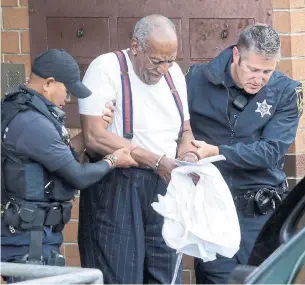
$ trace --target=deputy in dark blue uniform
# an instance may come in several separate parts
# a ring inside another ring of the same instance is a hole
[[[289,78],[275,69],[280,56],[280,40],[278,34],[271,28],[261,24],[257,24],[248,27],[241,33],[237,45],[225,50],[207,65],[196,65],[192,66],[186,76],[188,92],[191,128],[196,139],[195,143],[202,157],[220,154],[225,156],[226,160],[217,164],[232,193],[236,206],[239,219],[242,239],[239,252],[231,259],[219,256],[215,261],[203,263],[199,258],[195,260],[196,279],[198,284],[218,283],[226,283],[232,270],[239,264],[246,264],[256,238],[260,230],[276,206],[280,203],[284,193],[287,189],[286,178],[283,168],[284,157],[295,138],[299,120],[302,110],[302,88],[300,83]]]
[[[22,86],[15,92],[6,95],[2,105],[2,140],[1,163],[2,172],[1,203],[1,261],[55,265],[64,265],[64,259],[58,254],[59,248],[63,240],[62,233],[64,226],[70,219],[72,205],[70,200],[74,198],[75,189],[83,189],[103,178],[107,173],[117,165],[124,167],[130,166],[132,160],[128,149],[121,149],[99,161],[95,163],[80,164],[75,151],[72,147],[63,121],[65,113],[61,110],[69,93],[77,98],[84,98],[90,95],[91,91],[80,82],[80,73],[77,63],[70,54],[63,50],[52,49],[35,58],[32,68],[32,73],[27,86]],[[6,280],[10,283],[23,279],[12,277]]]

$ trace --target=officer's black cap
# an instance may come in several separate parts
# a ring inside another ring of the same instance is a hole
[[[36,59],[35,57],[32,67],[32,72],[41,78],[45,78],[54,77],[55,80],[64,84],[69,92],[74,96],[78,98],[85,98],[91,95],[92,92],[81,82],[80,77],[80,71],[77,63],[73,57],[66,51],[62,49],[51,49],[41,54]]]

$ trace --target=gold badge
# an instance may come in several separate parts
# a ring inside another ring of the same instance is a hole
[[[303,112],[303,87],[301,86],[299,86],[295,88],[296,93],[297,97],[297,104],[299,116],[301,116]]]

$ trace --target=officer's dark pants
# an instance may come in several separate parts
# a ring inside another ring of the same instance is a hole
[[[195,266],[196,284],[227,284],[230,275],[237,265],[241,264],[243,265],[247,264],[248,260],[256,239],[260,231],[265,223],[269,218],[271,216],[271,212],[265,215],[257,215],[254,217],[249,217],[245,216],[244,212],[237,210],[237,212],[240,224],[241,236],[241,242],[239,250],[233,258],[228,258],[220,256],[214,261],[204,263],[201,259],[195,259]]]
[[[21,262],[24,258],[29,252],[29,236],[26,235],[25,232],[15,229],[15,233],[11,233],[8,229],[8,227],[4,225],[3,221],[1,219],[1,262],[13,262],[17,263]],[[49,227],[45,227],[44,232],[44,242],[42,248],[44,260],[47,260],[50,255],[51,251],[59,252],[59,248],[61,244],[62,240],[61,234],[59,233],[53,234]],[[34,278],[18,277],[6,277],[5,279],[7,284],[12,283],[33,279]],[[55,239],[52,243],[52,241],[55,236]]]
[[[150,170],[131,168],[133,169],[117,169],[109,174],[99,183],[88,189],[81,191],[80,204],[78,240],[82,267],[97,268],[103,272],[105,284],[131,283],[135,284],[152,283],[171,283],[177,258],[175,251],[167,247],[162,237],[162,229],[164,218],[152,209],[151,204],[157,200],[157,194],[165,195],[167,186],[159,177]],[[180,267],[176,283],[182,284],[182,268]]]

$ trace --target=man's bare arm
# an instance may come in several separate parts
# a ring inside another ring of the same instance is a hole
[[[190,151],[194,151],[195,152],[197,151],[197,147],[195,147],[192,143],[192,142],[194,139],[190,124],[190,122],[189,120],[184,122],[184,130],[182,136],[181,141],[178,148],[178,156],[180,159],[181,155],[185,154]]]
[[[104,124],[101,116],[97,116],[81,115],[81,123],[83,132],[84,140],[86,148],[95,152],[103,155],[107,154],[112,153],[118,149],[125,147],[129,147],[132,143],[130,141],[107,131]],[[139,147],[136,147],[131,154],[135,161],[140,165],[144,166],[148,166],[154,168],[160,156],[153,153],[143,149]]]
[[[78,133],[78,134],[71,138],[71,144],[77,153],[82,154],[82,153],[85,149],[85,145],[83,136],[83,132]],[[107,103],[104,111],[104,115],[102,117],[101,123],[105,129],[109,126],[108,125],[112,123],[112,119],[114,110],[114,106]]]
[[[83,135],[81,131],[80,133],[79,133],[73,137],[71,139],[71,144],[73,148],[74,148],[77,153],[81,153],[83,152],[85,148],[84,144]]]

